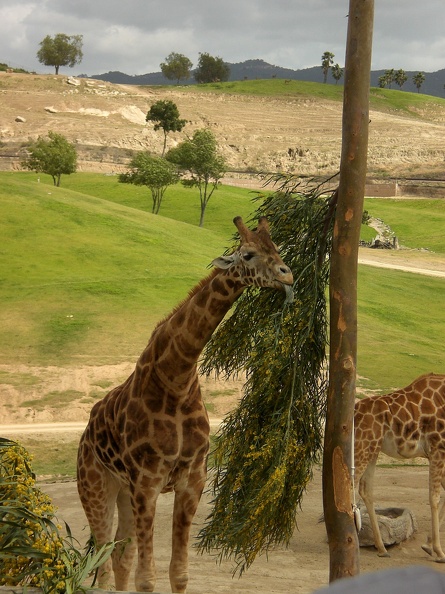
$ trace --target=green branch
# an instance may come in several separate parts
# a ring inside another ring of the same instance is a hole
[[[283,295],[277,291],[247,290],[238,301],[232,316],[221,325],[205,349],[202,365],[203,372],[230,375],[244,372],[247,378],[243,397],[237,409],[227,416],[217,437],[214,454],[215,467],[211,488],[213,499],[212,510],[198,536],[198,549],[208,552],[216,551],[218,560],[230,558],[236,562],[236,570],[241,573],[249,567],[258,554],[277,544],[287,544],[295,528],[297,512],[321,449],[327,384],[326,365],[327,323],[326,294],[329,272],[329,255],[331,243],[332,197],[323,195],[320,187],[296,193],[294,179],[273,180],[280,183],[280,190],[264,199],[255,216],[266,215],[271,225],[273,239],[279,247],[283,260],[293,269],[295,302],[283,306]]]

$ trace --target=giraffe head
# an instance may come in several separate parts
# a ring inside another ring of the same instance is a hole
[[[280,256],[277,247],[270,238],[269,225],[266,217],[261,217],[255,230],[248,229],[243,222],[242,218],[238,216],[233,221],[238,230],[240,237],[240,245],[232,254],[217,258],[211,263],[216,267],[228,271],[239,282],[246,286],[269,287],[286,291],[286,301],[292,301],[293,294],[292,290],[293,276],[289,267],[285,265]]]

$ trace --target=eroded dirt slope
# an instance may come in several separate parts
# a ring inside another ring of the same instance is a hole
[[[340,158],[342,103],[294,96],[269,97],[249,96],[187,91],[178,87],[159,88],[117,85],[89,79],[70,79],[65,76],[0,73],[0,133],[2,141],[0,167],[6,169],[18,163],[7,156],[17,154],[28,141],[51,130],[62,133],[79,148],[79,170],[117,171],[123,168],[129,157],[129,151],[145,149],[161,153],[163,138],[162,132],[155,132],[152,123],[146,123],[145,116],[151,104],[160,99],[170,99],[177,104],[181,117],[190,121],[182,133],[168,135],[168,145],[172,146],[198,128],[209,126],[215,134],[232,170],[290,171],[306,174],[332,174],[338,170]],[[369,171],[407,177],[420,173],[443,174],[443,140],[445,129],[445,108],[438,105],[426,112],[412,116],[372,111],[369,135]]]

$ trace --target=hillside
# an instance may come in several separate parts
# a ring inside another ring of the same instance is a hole
[[[134,150],[162,151],[162,135],[144,120],[151,103],[161,99],[170,99],[178,105],[181,116],[190,122],[181,133],[169,135],[168,144],[172,146],[196,129],[208,126],[213,130],[233,172],[286,171],[307,175],[325,175],[335,173],[339,167],[341,144],[342,90],[340,86],[277,79],[185,87],[144,87],[133,85],[118,85],[91,79],[71,79],[64,76],[19,74],[1,72],[0,77],[0,92],[2,107],[0,114],[1,145],[0,150],[0,170],[17,169],[28,141],[51,130],[63,133],[78,148],[80,171],[120,171],[125,167]],[[399,177],[432,176],[443,177],[443,142],[445,122],[445,100],[421,95],[372,88],[371,99],[369,150],[369,173],[375,175]]]
[[[251,59],[236,63],[227,63],[230,70],[229,81],[253,80],[274,78],[316,82],[323,82],[323,75],[321,66],[315,66],[303,69],[293,69],[276,66],[259,59]],[[173,85],[177,81],[169,81],[160,71],[141,75],[130,75],[117,71],[113,71],[101,74],[93,74],[92,78],[120,84],[153,85]],[[424,72],[425,80],[421,88],[422,93],[440,97],[444,97],[445,69],[434,72]],[[401,91],[418,92],[412,80],[418,71],[406,71],[407,80]],[[376,88],[379,84],[379,77],[385,74],[385,70],[375,70],[370,73],[371,86]],[[327,82],[335,84],[331,72],[329,72]],[[184,84],[192,84],[196,82],[192,75]],[[395,83],[392,88],[400,89]],[[86,77],[88,75],[79,75]]]

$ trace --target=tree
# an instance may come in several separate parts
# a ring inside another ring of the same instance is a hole
[[[141,152],[134,157],[130,162],[128,171],[119,175],[119,182],[124,183],[129,183],[137,185],[145,185],[150,189],[153,201],[152,210],[152,214],[158,214],[165,192],[168,186],[178,182],[179,177],[175,166],[162,157],[154,156],[147,152]]]
[[[387,83],[387,79],[385,75],[381,75],[378,80],[379,86],[379,88],[386,88]]]
[[[330,301],[329,380],[323,466],[323,506],[330,553],[330,581],[359,574],[359,546],[354,518],[352,473],[354,432],[353,428],[357,359],[357,279],[359,239],[363,210],[367,164],[370,76],[374,7],[374,1],[350,0],[346,52],[342,129],[342,145],[339,183],[330,266],[329,291]]]
[[[394,80],[396,83],[400,88],[401,89],[403,85],[407,80],[408,78],[404,70],[400,69],[395,72],[394,76]]]
[[[338,63],[334,65],[333,65],[331,69],[331,71],[332,75],[336,82],[337,85],[338,83],[338,81],[342,78],[344,71],[344,69],[340,67]]]
[[[189,58],[180,53],[172,52],[160,66],[162,73],[168,80],[176,80],[178,85],[181,79],[188,79],[191,75],[191,69],[193,65]]]
[[[22,165],[26,168],[40,173],[49,174],[53,179],[54,186],[60,186],[61,174],[69,175],[76,172],[77,166],[77,153],[75,147],[63,136],[49,130],[47,139],[40,137],[28,147],[29,156],[23,160]]]
[[[403,70],[400,70],[396,73],[393,68],[389,70],[386,70],[384,74],[380,76],[378,80],[380,88],[385,88],[388,86],[390,89],[392,82],[396,81],[396,77],[398,73],[398,75],[400,80],[403,78],[402,73],[405,74]],[[402,85],[406,81],[406,77],[404,82],[403,80]]]
[[[230,73],[230,69],[220,57],[214,57],[206,53],[200,53],[197,68],[194,73],[194,77],[198,84],[199,83],[224,82],[228,80]]]
[[[326,83],[327,81],[327,76],[330,68],[333,63],[334,54],[330,52],[326,51],[322,56],[321,60],[322,60],[321,66],[324,78],[323,82]]]
[[[384,75],[386,82],[386,86],[389,86],[390,89],[393,81],[394,83],[395,77],[395,73],[394,69],[388,69],[390,70],[386,70]]]
[[[187,120],[179,118],[179,111],[176,104],[169,100],[160,100],[152,105],[146,116],[146,122],[151,121],[155,122],[154,129],[156,131],[162,129],[164,133],[164,140],[162,154],[164,157],[166,146],[168,132],[178,132],[182,130],[187,123]]]
[[[425,80],[425,76],[423,72],[418,72],[417,74],[413,76],[412,80],[416,87],[419,94],[420,90],[420,89]]]
[[[82,49],[83,41],[83,35],[77,35],[69,36],[65,34],[59,33],[52,38],[48,34],[40,43],[40,48],[37,53],[38,61],[46,66],[54,66],[56,76],[59,72],[59,66],[66,66],[72,67],[82,61],[83,57]]]
[[[224,157],[218,153],[217,143],[214,134],[208,129],[204,128],[195,131],[192,138],[181,143],[167,153],[166,158],[188,174],[187,178],[181,180],[182,184],[187,187],[197,187],[199,190],[201,207],[199,227],[203,226],[205,210],[210,199],[220,180],[226,171],[226,165]]]

